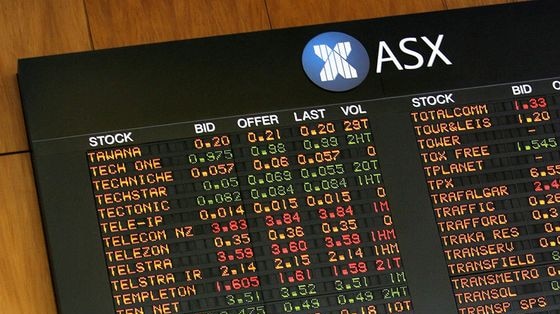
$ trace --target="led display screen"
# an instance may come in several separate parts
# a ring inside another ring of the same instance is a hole
[[[449,313],[560,313],[560,45],[557,39],[559,4],[555,1],[538,1],[520,4],[332,24],[20,60],[19,78],[59,313],[130,314],[253,314],[276,313],[336,314]]]

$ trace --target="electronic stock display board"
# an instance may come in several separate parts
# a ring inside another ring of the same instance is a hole
[[[415,313],[560,313],[560,18],[559,1],[536,1],[527,3],[305,27],[20,60],[19,78],[59,312],[63,314],[155,313],[224,314],[300,313],[372,314]]]

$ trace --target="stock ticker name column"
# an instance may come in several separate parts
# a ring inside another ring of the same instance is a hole
[[[195,252],[200,248],[200,242],[192,241],[197,233],[191,221],[178,219],[179,214],[169,215],[182,206],[175,196],[178,192],[176,184],[178,177],[167,157],[169,149],[169,144],[148,145],[114,148],[89,152],[87,156],[107,268],[116,313],[178,313],[181,309],[180,300],[188,299],[196,295],[200,287],[196,283],[202,278],[199,271],[193,266],[202,262]]]
[[[557,136],[558,126],[558,97],[554,95],[526,96],[488,103],[484,102],[460,105],[449,103],[410,113],[428,189],[459,313],[548,313],[559,308],[560,251],[560,219],[557,208],[560,201],[560,159]]]

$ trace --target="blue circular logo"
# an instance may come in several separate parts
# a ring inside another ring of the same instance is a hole
[[[356,38],[340,32],[325,32],[311,39],[304,48],[302,56],[302,64],[305,72],[311,81],[312,81],[318,86],[326,90],[340,92],[347,91],[356,87],[365,79],[369,71],[370,61],[366,49]]]

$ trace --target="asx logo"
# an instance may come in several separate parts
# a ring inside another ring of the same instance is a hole
[[[302,62],[304,70],[307,75],[314,83],[320,87],[330,91],[347,91],[359,85],[366,77],[369,71],[369,57],[366,50],[362,44],[353,37],[343,33],[337,32],[327,32],[319,35],[310,40],[304,49],[302,57]]]
[[[323,89],[340,92],[352,89],[361,84],[368,75],[370,64],[369,56],[363,45],[353,37],[339,32],[327,32],[319,35],[310,40],[304,49],[302,56],[303,69],[311,81]],[[422,35],[419,39],[415,37],[406,37],[399,41],[398,50],[392,47],[385,41],[379,41],[377,50],[376,73],[381,74],[385,63],[390,64],[399,71],[419,69],[423,67],[433,67],[437,59],[448,66],[453,64],[441,49],[445,35],[441,34],[434,40]],[[429,51],[429,57],[424,55]],[[406,63],[412,60],[416,63]]]

